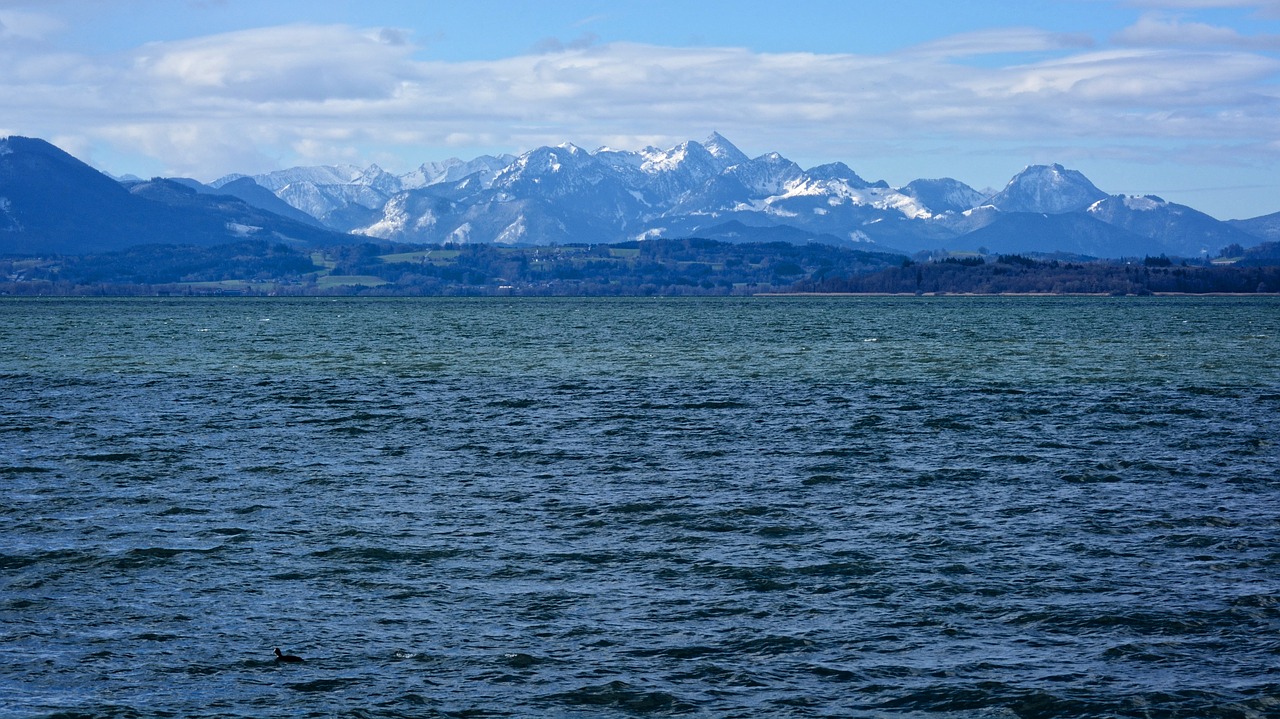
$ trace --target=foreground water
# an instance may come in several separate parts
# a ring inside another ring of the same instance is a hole
[[[0,303],[0,716],[719,717],[1266,717],[1280,712],[1280,300],[1264,299],[764,298],[721,300],[14,300]],[[304,664],[276,664],[273,646],[305,656]]]

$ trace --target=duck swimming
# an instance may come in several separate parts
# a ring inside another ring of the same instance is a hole
[[[299,656],[288,654],[282,654],[280,647],[276,647],[274,651],[277,661],[281,662],[294,663],[303,662],[304,660]]]

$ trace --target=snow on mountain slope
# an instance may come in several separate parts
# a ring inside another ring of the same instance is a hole
[[[843,162],[836,162],[813,167],[805,171],[806,176],[815,180],[828,180],[839,181],[855,189],[861,189],[873,185],[861,177]]]
[[[453,204],[444,199],[418,192],[405,192],[397,195],[389,200],[383,208],[381,217],[371,225],[359,229],[354,233],[385,239],[399,239],[418,236],[429,236],[438,226],[442,217],[446,217],[454,212]]]
[[[299,167],[256,176],[229,175],[209,186],[182,179],[122,183],[82,164],[47,143],[27,138],[0,138],[0,240],[23,235],[21,250],[79,251],[133,241],[153,230],[164,238],[179,232],[211,243],[261,228],[316,245],[343,242],[343,235],[307,226],[275,198],[316,217],[328,228],[405,242],[592,243],[656,237],[695,237],[728,227],[739,237],[787,238],[847,244],[870,241],[905,251],[976,247],[1014,251],[1066,251],[1112,257],[1141,255],[1212,256],[1228,245],[1251,247],[1280,224],[1274,215],[1231,224],[1154,196],[1106,195],[1081,173],[1058,165],[1031,166],[1014,176],[1002,191],[981,193],[953,179],[916,180],[896,189],[883,181],[869,183],[841,162],[806,169],[773,151],[749,160],[721,135],[714,134],[704,142],[687,141],[666,150],[649,148],[636,152],[603,147],[591,153],[573,144],[536,148],[519,155],[426,163],[401,176],[375,165]],[[66,212],[69,187],[76,188],[75,213]],[[40,244],[56,234],[61,245]]]
[[[984,195],[966,184],[950,178],[917,179],[899,189],[903,194],[912,197],[935,214],[950,212],[963,212],[977,207],[984,199]]]
[[[660,227],[692,229],[731,218],[757,225],[792,224],[808,231],[842,237],[866,237],[861,226],[887,219],[926,221],[976,199],[978,193],[962,183],[939,180],[931,192],[902,192],[881,181],[870,184],[842,162],[822,165],[807,171],[775,151],[750,159],[724,137],[714,132],[705,142],[687,141],[666,149],[648,148],[634,152],[603,147],[591,153],[571,144],[534,148],[498,170],[488,188],[474,187],[462,194],[460,183],[449,196],[456,202],[498,213],[506,220],[489,220],[469,211],[465,235],[469,241],[550,241],[537,235],[541,228],[591,227],[598,234],[580,240],[602,241],[648,235]],[[407,241],[428,241],[441,237],[440,217],[421,222],[414,216],[416,203],[394,196],[377,218],[356,231],[374,236]],[[419,183],[439,175],[446,165],[421,167]],[[507,203],[533,203],[519,219]],[[950,202],[942,208],[930,206],[935,195]],[[554,223],[538,219],[544,216],[559,218]]]
[[[277,196],[292,206],[331,225],[326,219],[336,212],[354,205],[373,210],[381,209],[390,198],[383,193],[367,185],[353,184],[317,184],[305,181],[288,184],[276,191]]]
[[[1096,201],[1106,198],[1107,194],[1096,187],[1079,171],[1066,169],[1060,164],[1029,166],[1013,178],[1003,190],[985,202],[1004,212],[1024,212],[1056,214],[1084,210]]]
[[[723,173],[733,177],[755,197],[768,197],[782,195],[787,191],[788,186],[804,179],[804,172],[797,164],[783,157],[779,153],[773,152],[754,159],[734,165]]]
[[[503,169],[515,161],[516,157],[512,155],[493,156],[483,155],[469,161],[453,158],[438,162],[428,162],[421,165],[415,170],[400,176],[400,190],[418,189],[436,184],[457,182],[469,176],[476,176],[484,187],[490,186],[495,176]]]
[[[252,176],[256,183],[276,193],[287,185],[304,183],[316,185],[340,185],[353,183],[365,173],[362,169],[350,165],[322,166],[296,167]],[[229,176],[209,184],[216,187],[238,176]]]
[[[378,167],[325,166],[281,171],[254,178],[284,200],[334,227],[382,238],[414,242],[470,241],[515,243],[603,242],[674,233],[689,233],[731,221],[754,227],[790,226],[815,236],[874,240],[907,248],[961,246],[947,243],[996,223],[1009,214],[1082,214],[1149,239],[1152,248],[1175,253],[1213,251],[1215,242],[1243,235],[1205,216],[1202,220],[1151,196],[1112,199],[1080,173],[1057,164],[1028,166],[998,192],[982,192],[951,178],[915,180],[901,187],[867,181],[842,162],[805,169],[774,151],[751,159],[721,135],[713,133],[703,142],[689,140],[666,149],[621,150],[605,147],[590,152],[570,143],[536,148],[519,155],[426,163],[399,177]],[[1005,221],[987,234],[1035,226],[1072,235],[1062,240],[1076,246],[1084,236],[1100,248],[1105,235],[1087,222],[1044,222],[1024,218]]]
[[[894,211],[909,219],[930,218],[936,213],[915,198],[892,188],[872,185],[860,188],[838,180],[816,180],[805,178],[787,186],[783,192],[766,200],[768,204],[778,206],[784,205],[785,201],[800,198],[819,198],[826,207],[835,208],[845,205],[864,206],[880,210]]]
[[[710,136],[704,141],[703,146],[711,155],[721,161],[727,167],[747,162],[749,158],[738,148],[717,132],[712,132]]]

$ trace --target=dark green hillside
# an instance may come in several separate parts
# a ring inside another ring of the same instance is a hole
[[[367,242],[303,251],[280,242],[249,240],[214,246],[149,245],[102,254],[0,259],[0,294],[296,294],[607,296],[744,295],[770,293],[996,294],[1001,293],[1111,294],[1280,292],[1280,262],[1247,252],[1211,263],[1158,256],[1129,262],[1103,261],[1068,255],[1043,256],[959,254],[918,261],[899,255],[859,251],[822,244],[728,243],[704,239],[675,239],[595,245],[505,247],[487,244],[430,246]]]
[[[495,294],[544,295],[720,295],[786,291],[796,282],[866,273],[903,263],[904,256],[851,250],[819,244],[795,245],[789,243],[741,244],[699,239],[682,239],[594,245],[511,247],[488,245],[427,246],[369,242],[332,247],[306,254],[278,242],[246,241],[206,248],[169,245],[152,245],[96,255],[0,260],[0,293],[16,294],[143,293],[160,290],[169,293],[234,291],[284,294],[375,293],[409,295]]]
[[[132,192],[117,182],[43,140],[19,137],[0,138],[0,255],[72,255],[107,252],[144,244],[174,244],[209,246],[252,238],[311,246],[351,241],[348,236],[274,215],[229,196],[199,195],[181,184],[164,181],[136,184]]]
[[[1018,255],[1003,255],[989,260],[977,255],[931,262],[911,262],[872,273],[797,282],[797,291],[828,293],[1068,294],[1148,295],[1158,293],[1280,293],[1280,266],[1214,266],[1177,264],[1165,257],[1148,257],[1141,262],[1077,261],[1040,260]]]
[[[120,184],[43,140],[18,137],[0,139],[0,197],[5,198],[0,210],[0,254],[77,253],[121,247],[148,232],[148,223],[154,219]]]
[[[1280,212],[1244,220],[1230,220],[1226,223],[1255,237],[1272,242],[1280,241]]]
[[[761,243],[729,243],[704,239],[662,239],[604,245],[581,245],[530,247],[504,247],[492,245],[465,245],[389,255],[371,243],[336,254],[334,273],[346,276],[378,276],[402,290],[417,294],[486,293],[497,291],[516,294],[550,295],[742,294],[786,289],[799,279],[865,273],[900,263],[904,256],[880,252],[865,252],[819,244],[797,245],[785,242]]]
[[[1052,214],[1016,212],[999,215],[991,224],[947,242],[947,249],[974,251],[984,248],[991,253],[1041,253],[1064,252],[1099,257],[1123,257],[1142,256],[1150,243],[1143,237],[1126,229],[1105,223],[1082,213]]]

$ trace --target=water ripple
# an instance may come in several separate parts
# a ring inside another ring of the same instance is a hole
[[[1197,300],[908,298],[875,300],[499,300],[311,301],[29,300],[0,302],[0,382],[0,472],[7,498],[0,506],[0,716],[262,716],[1151,717],[1265,717],[1280,711],[1280,550],[1280,432],[1280,305],[1268,298]],[[306,657],[304,664],[276,664],[274,646]],[[1202,316],[1193,333],[1180,320]]]

